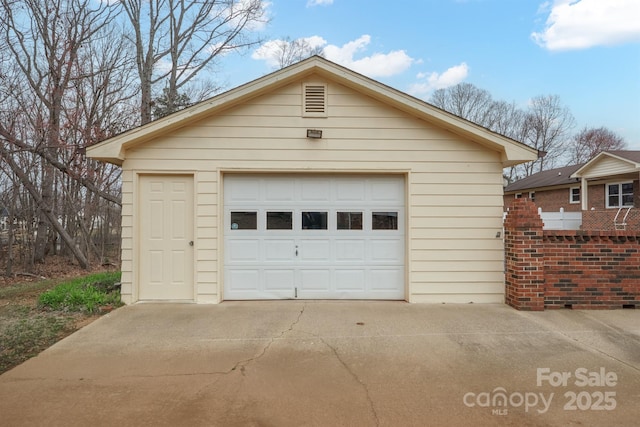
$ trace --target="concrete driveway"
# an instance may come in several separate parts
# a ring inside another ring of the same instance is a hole
[[[413,305],[397,302],[328,302],[280,301],[272,302],[228,302],[215,306],[167,304],[141,304],[123,307],[84,328],[24,364],[0,376],[0,425],[214,426],[432,426],[481,425],[516,426],[636,426],[640,420],[640,311],[551,311],[526,314],[502,305]]]

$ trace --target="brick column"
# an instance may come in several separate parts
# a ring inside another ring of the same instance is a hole
[[[506,303],[519,310],[538,311],[544,310],[544,257],[543,234],[543,223],[537,211],[536,205],[527,198],[516,199],[511,206],[504,223],[506,267],[505,265]]]

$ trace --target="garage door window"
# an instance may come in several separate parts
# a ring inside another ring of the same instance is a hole
[[[231,212],[231,230],[257,230],[257,212]]]
[[[267,221],[267,230],[292,230],[293,226],[292,216],[292,212],[267,212],[266,217]]]
[[[363,216],[362,212],[337,212],[337,230],[363,230],[362,221]]]
[[[372,212],[372,230],[398,230],[398,212]]]
[[[302,212],[302,230],[327,230],[327,212]]]

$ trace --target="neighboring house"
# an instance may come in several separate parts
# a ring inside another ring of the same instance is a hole
[[[555,212],[561,209],[566,212],[582,212],[582,228],[605,230],[633,227],[640,226],[640,214],[636,208],[640,208],[640,151],[615,150],[600,153],[587,163],[544,171],[514,182],[506,187],[504,193],[504,206],[505,212],[515,198],[526,197],[532,199],[543,212]]]
[[[88,148],[88,156],[122,166],[122,301],[161,300],[213,303],[237,299],[392,299],[413,302],[504,302],[504,250],[502,238],[503,167],[537,159],[537,151],[319,57],[313,57],[171,115]]]
[[[504,190],[504,209],[507,210],[513,200],[520,198],[530,198],[539,207],[544,211],[559,211],[561,208],[568,212],[576,212],[581,211],[580,196],[580,179],[570,177],[584,164],[581,164],[548,170],[533,174],[527,177],[507,185]]]

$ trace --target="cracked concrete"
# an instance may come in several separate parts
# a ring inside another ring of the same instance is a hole
[[[257,356],[238,362],[229,372],[235,371],[239,366],[244,376],[244,369],[246,365],[259,359],[264,356],[268,349],[273,344],[276,339],[280,339],[288,332],[290,332],[299,321],[305,309],[305,304],[302,308],[296,318],[289,326],[286,330],[284,330],[276,337],[271,338],[267,344]]]
[[[0,412],[2,425],[75,425],[306,426],[487,425],[494,426],[635,425],[639,416],[637,402],[640,397],[640,312],[628,310],[609,312],[559,311],[523,314],[503,305],[414,305],[398,302],[335,302],[275,301],[226,303],[215,306],[167,304],[143,304],[121,308],[82,329],[30,361],[0,377]],[[614,372],[618,378],[614,386],[579,387],[569,380],[568,386],[537,385],[537,368],[572,373],[583,367],[592,372]],[[539,407],[524,408],[516,398],[509,407],[489,408],[479,400],[464,401],[465,396],[489,394],[499,388],[511,393],[543,393],[546,398],[554,394],[547,412],[539,413]],[[582,393],[595,402],[598,393],[614,393],[616,407],[611,410],[565,410],[567,392]]]
[[[331,345],[325,340],[321,337],[314,334],[310,334],[320,339],[321,342],[331,349],[331,350],[337,359],[345,369],[352,378],[361,385],[366,395],[366,398],[369,403],[376,427],[380,425],[379,419],[375,407],[375,405],[370,395],[368,387],[340,356],[340,355],[335,347]]]

